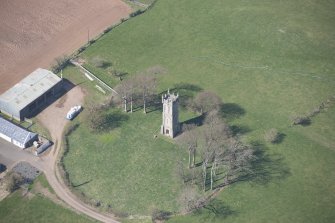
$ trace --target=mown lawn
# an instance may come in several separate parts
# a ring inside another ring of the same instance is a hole
[[[328,98],[335,95],[335,55],[334,3],[330,1],[264,1],[220,0],[204,1],[200,0],[170,1],[159,0],[151,11],[128,21],[103,37],[80,55],[88,61],[98,55],[110,61],[116,69],[124,71],[131,75],[155,65],[162,65],[169,72],[160,78],[160,91],[181,83],[189,83],[201,88],[214,91],[221,96],[226,104],[227,119],[244,141],[255,145],[259,150],[260,162],[257,177],[247,182],[238,183],[224,190],[213,204],[222,207],[216,211],[205,209],[194,215],[172,219],[171,222],[202,222],[207,221],[226,222],[328,222],[335,217],[333,213],[335,198],[334,192],[335,174],[333,168],[335,160],[335,111],[333,107],[313,118],[311,125],[290,127],[291,115],[304,115]],[[179,150],[172,144],[160,138],[153,140],[153,132],[159,128],[160,122],[159,110],[144,116],[140,111],[128,116],[128,120],[106,135],[91,135],[84,123],[70,138],[70,151],[65,159],[67,169],[74,184],[90,181],[77,189],[113,207],[133,213],[147,214],[154,207],[166,210],[177,210],[176,199],[180,186],[172,173]],[[285,135],[281,144],[271,145],[264,142],[263,133],[270,128],[276,128]]]
[[[48,222],[52,223],[54,222],[75,223],[73,222],[83,223],[96,222],[91,220],[55,203],[49,199],[42,195],[34,192],[34,195],[28,195],[23,197],[21,189],[10,195],[2,201],[0,203],[0,222],[23,223],[21,222],[34,223],[43,223]],[[37,180],[43,187],[50,188],[49,190],[52,191],[46,180],[44,176],[40,176]],[[30,187],[34,188],[34,184]]]

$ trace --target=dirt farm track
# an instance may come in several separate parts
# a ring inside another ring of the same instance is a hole
[[[122,17],[126,17],[131,11],[130,7],[120,0],[0,0],[0,94],[8,89],[38,67],[48,68],[55,58],[64,54],[70,54],[88,41],[88,32],[91,39],[113,24],[117,23]]]

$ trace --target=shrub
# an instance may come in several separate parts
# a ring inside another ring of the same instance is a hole
[[[265,133],[264,137],[267,142],[274,143],[278,142],[280,134],[279,133],[277,130],[278,129],[273,128],[269,130],[265,132]]]
[[[137,10],[137,11],[130,13],[130,17],[134,17],[143,13],[143,11],[141,10]]]
[[[117,217],[121,218],[125,218],[129,217],[129,214],[126,212],[118,210],[111,210],[112,213]]]
[[[110,63],[109,63],[104,59],[99,56],[94,56],[96,57],[92,58],[91,62],[95,67],[102,68],[108,67]]]
[[[321,112],[320,107],[316,107],[312,110],[311,110],[308,116],[311,117],[313,117]]]
[[[13,173],[12,171],[8,173],[5,178],[5,189],[10,192],[14,192],[17,189],[24,183],[24,179],[21,174],[14,172]]]
[[[170,212],[160,210],[156,209],[154,209],[152,213],[152,222],[156,222],[157,220],[160,221],[168,220],[171,214]]]
[[[305,126],[310,124],[311,122],[310,118],[305,116],[295,116],[297,117],[293,117],[292,120],[292,124],[295,125],[301,125]]]
[[[70,57],[66,55],[64,55],[60,57],[57,57],[51,66],[51,69],[53,73],[57,73],[59,72],[67,66],[70,61]]]
[[[77,52],[79,54],[85,50],[86,48],[86,46],[83,46],[79,48]]]

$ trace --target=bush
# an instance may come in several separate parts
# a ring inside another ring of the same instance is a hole
[[[128,213],[123,211],[110,209],[110,212],[114,214],[116,217],[121,218],[125,218],[129,217],[129,214]]]
[[[154,209],[152,213],[152,222],[156,222],[157,220],[160,221],[168,220],[171,215],[171,213],[169,212],[156,209]]]
[[[271,143],[275,143],[279,141],[279,137],[280,135],[278,131],[276,130],[278,129],[273,128],[269,130],[265,132],[265,133],[264,137],[266,141]]]
[[[95,67],[101,68],[104,68],[110,66],[110,63],[109,63],[104,59],[99,56],[97,56],[95,57],[91,60],[91,62]]]
[[[141,10],[137,10],[137,11],[130,13],[130,17],[134,17],[143,13],[143,11]]]
[[[295,116],[297,117],[293,117],[292,120],[292,124],[295,125],[301,125],[305,126],[310,124],[311,122],[310,118],[309,117],[301,116]]]
[[[14,172],[13,173],[12,171],[8,173],[5,178],[5,189],[9,192],[13,192],[17,189],[24,183],[24,179],[21,174]]]
[[[108,110],[105,108],[101,107],[101,105],[92,105],[88,107],[88,114],[87,119],[88,117],[88,123],[89,127],[92,132],[97,133],[106,132],[118,127],[125,121],[128,119],[128,116],[118,111],[112,111]]]
[[[86,48],[86,46],[83,46],[79,48],[77,52],[79,54],[85,50]]]
[[[311,117],[313,117],[321,112],[321,111],[320,107],[316,107],[312,110],[311,110],[308,116]]]
[[[57,73],[59,72],[67,66],[70,61],[70,57],[66,55],[64,55],[60,57],[57,57],[51,67],[51,69],[53,73]]]

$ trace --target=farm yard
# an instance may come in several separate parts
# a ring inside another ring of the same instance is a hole
[[[85,66],[107,83],[117,85],[120,81],[106,73],[109,67],[126,73],[125,80],[158,64],[168,72],[159,77],[158,93],[184,82],[198,89],[211,90],[220,96],[225,103],[224,116],[234,132],[244,142],[249,144],[255,149],[258,160],[255,164],[253,177],[245,181],[237,182],[221,191],[212,202],[192,215],[172,217],[168,222],[223,222],[259,222],[266,221],[289,222],[330,222],[335,216],[333,212],[335,200],[334,191],[335,176],[333,168],[335,157],[335,106],[325,106],[315,115],[308,115],[317,107],[333,100],[335,80],[334,47],[335,31],[333,27],[335,5],[331,2],[305,1],[228,1],[215,0],[210,2],[198,0],[188,1],[162,1],[158,0],[154,7],[142,15],[128,21],[102,37],[79,56],[86,61]],[[78,126],[68,137],[68,150],[64,158],[64,165],[75,191],[90,200],[99,201],[100,209],[135,215],[148,215],[155,209],[173,212],[179,212],[178,198],[183,186],[175,174],[176,161],[181,158],[187,164],[187,151],[177,146],[174,142],[163,137],[153,138],[158,132],[161,121],[161,110],[155,110],[145,115],[139,110],[129,115],[113,107],[107,111],[119,123],[109,131],[98,134],[90,132],[87,121],[87,111],[73,123]],[[264,132],[275,127],[281,134],[280,142],[273,144],[264,141]],[[311,117],[306,125],[291,125],[294,116]],[[194,118],[195,114],[181,110],[181,122]],[[97,56],[105,60],[109,66],[96,66],[94,60]],[[69,67],[63,72],[69,79],[78,77],[72,74],[75,68]],[[91,89],[92,96],[99,95]],[[93,103],[88,96],[87,103]]]
[[[26,1],[15,0],[11,1],[1,1],[0,6],[0,90],[1,94],[38,67],[47,68],[52,64],[55,58],[65,54],[69,55],[86,43],[88,38],[92,39],[107,28],[116,23],[123,17],[127,17],[131,11],[130,7],[120,0],[76,1],[46,1],[42,0],[34,1]]]

